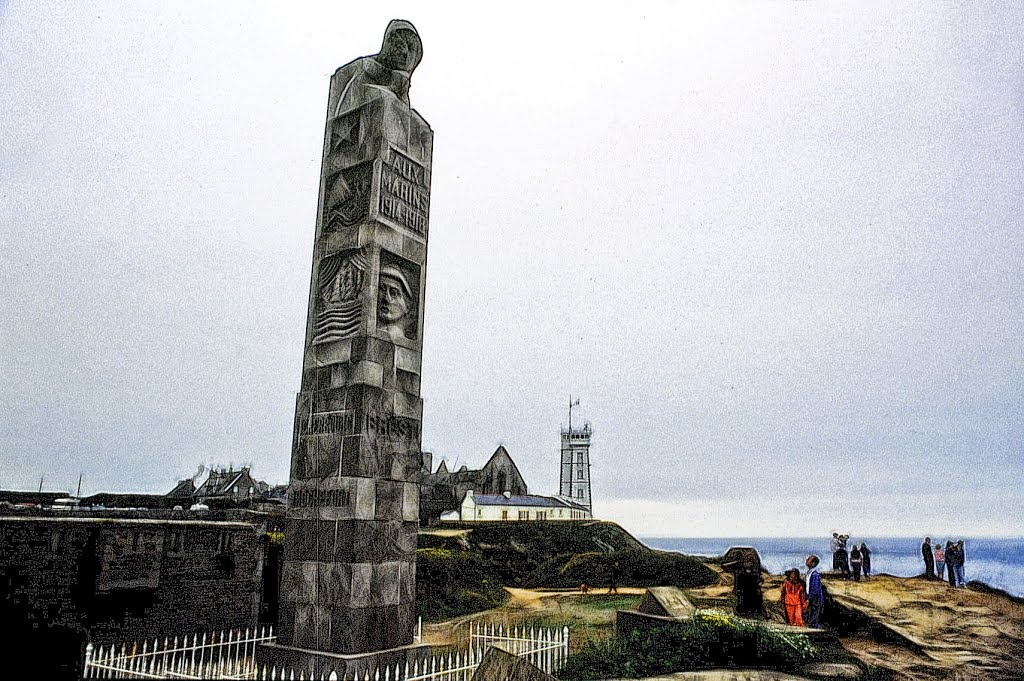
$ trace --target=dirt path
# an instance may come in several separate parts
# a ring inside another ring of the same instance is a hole
[[[609,594],[608,589],[591,589],[587,595],[578,590],[528,589],[505,587],[511,598],[499,608],[475,613],[443,622],[424,625],[424,641],[432,644],[465,645],[468,641],[468,622],[481,621],[507,627],[530,625],[558,628],[565,626],[570,627],[570,650],[574,650],[589,639],[608,638],[613,632],[616,610],[633,608],[647,589],[636,587],[620,587],[615,594]]]
[[[545,609],[545,599],[564,598],[575,596],[581,599],[591,596],[601,596],[614,595],[607,589],[592,589],[586,594],[579,590],[528,589],[505,587],[506,591],[511,595],[511,600],[502,608],[517,607],[541,610]],[[646,591],[646,587],[621,587],[617,589],[617,595],[642,596]]]

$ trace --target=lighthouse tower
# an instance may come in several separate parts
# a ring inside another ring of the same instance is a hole
[[[582,428],[574,428],[572,424],[572,408],[579,405],[579,400],[570,399],[568,429],[561,429],[561,455],[559,496],[585,507],[592,514],[592,504],[589,450],[591,442],[592,430],[589,423],[585,423]]]

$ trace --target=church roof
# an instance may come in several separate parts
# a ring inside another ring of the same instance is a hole
[[[485,470],[494,463],[502,458],[504,458],[508,460],[516,474],[523,482],[525,487],[525,479],[514,460],[504,447],[500,445],[498,447],[492,455],[484,465],[481,470]]]

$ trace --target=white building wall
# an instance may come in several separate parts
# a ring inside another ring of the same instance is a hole
[[[551,521],[589,519],[591,514],[581,509],[573,509],[554,504],[550,506],[521,506],[513,504],[503,505],[479,505],[475,502],[472,489],[466,493],[461,506],[460,521],[465,522],[526,521]]]

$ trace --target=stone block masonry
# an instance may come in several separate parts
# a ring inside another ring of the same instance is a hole
[[[182,636],[196,632],[251,627],[257,622],[266,539],[259,522],[173,519],[166,517],[126,517],[120,513],[115,517],[48,517],[40,515],[16,515],[0,517],[0,641],[32,666],[37,678],[62,679],[81,678],[82,651],[87,641],[97,645],[126,641]]]
[[[423,118],[409,106],[409,79],[423,52],[418,35],[410,23],[395,20],[388,27],[380,54],[358,59],[338,69],[330,83],[300,392],[296,404],[278,630],[278,647],[350,655],[397,648],[412,644],[414,624],[416,533],[418,528],[421,418],[420,379],[433,132]]]

